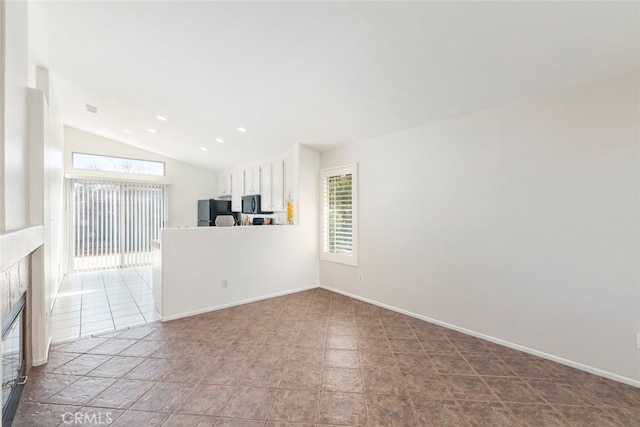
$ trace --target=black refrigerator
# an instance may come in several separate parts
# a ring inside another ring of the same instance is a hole
[[[198,227],[204,227],[215,226],[215,220],[218,215],[231,215],[237,218],[237,213],[232,212],[230,200],[225,200],[207,199],[198,201]]]

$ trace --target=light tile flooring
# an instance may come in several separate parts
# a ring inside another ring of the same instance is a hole
[[[48,365],[31,369],[13,427],[62,426],[72,424],[126,426],[330,426],[640,426],[640,390],[406,316],[321,289],[316,289],[164,323],[160,322],[53,346]]]
[[[51,320],[53,343],[59,342],[111,331],[158,320],[158,315],[154,307],[151,274],[151,267],[121,269],[70,274],[65,276],[53,308]]]

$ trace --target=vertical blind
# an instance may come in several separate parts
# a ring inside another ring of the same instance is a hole
[[[92,180],[71,180],[72,206],[71,210],[73,237],[73,271],[150,265],[151,261],[151,242],[159,238],[159,230],[166,224],[167,208],[166,185],[151,183],[123,182]]]

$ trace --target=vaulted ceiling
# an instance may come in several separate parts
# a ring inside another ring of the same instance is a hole
[[[74,1],[48,1],[30,1],[30,61],[49,70],[64,124],[211,169],[231,167],[289,150],[292,143],[303,143],[322,150],[450,118],[513,101],[640,69],[640,2],[360,2]],[[97,114],[87,111],[86,104],[97,107]]]

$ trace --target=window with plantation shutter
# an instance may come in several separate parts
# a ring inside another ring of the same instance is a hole
[[[356,164],[337,168],[325,169],[321,170],[322,216],[322,238],[321,259],[356,266],[357,262],[357,208],[356,203],[357,197],[357,181]]]

